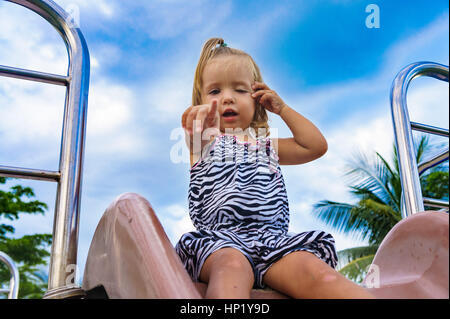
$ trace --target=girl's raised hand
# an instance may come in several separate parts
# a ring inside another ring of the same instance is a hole
[[[271,112],[278,114],[280,114],[282,109],[285,105],[284,101],[279,97],[277,93],[269,88],[265,83],[260,82],[256,82],[251,86],[254,91],[252,95],[253,99],[254,98],[264,107]]]
[[[190,136],[193,136],[195,128],[196,134],[201,133],[205,130],[209,129],[210,136],[214,134],[220,134],[220,115],[218,109],[218,100],[212,100],[211,104],[206,104],[194,106],[190,106],[182,115],[182,127],[187,131]]]

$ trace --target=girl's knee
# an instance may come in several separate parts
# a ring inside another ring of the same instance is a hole
[[[207,298],[250,298],[250,292],[254,282],[254,278],[252,266],[246,256],[238,250],[231,248],[219,250],[210,263],[207,294]]]
[[[311,253],[303,251],[297,252],[301,257],[297,259],[298,270],[303,275],[299,278],[303,285],[309,286],[311,288],[318,285],[323,284],[332,284],[337,281],[338,281],[341,275],[335,270],[318,257]]]
[[[323,284],[321,283],[331,283],[337,281],[339,278],[339,273],[315,255],[311,257],[310,262],[306,265],[305,270],[317,285],[317,283]]]
[[[200,275],[200,280],[208,282],[211,275],[213,273],[217,275],[223,275],[235,273],[236,274],[246,274],[250,277],[253,277],[253,270],[251,265],[248,259],[243,253],[236,249],[226,247],[228,248],[222,248],[216,251],[209,256],[206,260],[202,268]]]
[[[216,267],[222,270],[227,271],[248,271],[248,270],[252,271],[252,268],[250,262],[244,254],[238,250],[233,248],[223,248],[220,255],[215,261]]]

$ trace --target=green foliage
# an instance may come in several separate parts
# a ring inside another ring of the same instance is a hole
[[[449,200],[449,172],[441,171],[434,171],[425,177],[423,182],[424,188],[423,192],[423,196],[431,198],[436,198]]]
[[[47,249],[51,242],[51,234],[42,234],[26,235],[20,238],[12,238],[10,237],[15,231],[14,227],[8,224],[0,223],[0,251],[2,251],[11,257],[18,267],[20,275],[19,292],[19,298],[41,298],[45,292],[47,285],[47,280],[40,267],[47,265],[46,259],[50,255]],[[28,200],[36,196],[31,188],[16,185],[11,187],[9,191],[4,191],[0,190],[0,222],[5,219],[13,221],[19,219],[19,214],[44,214],[47,207],[45,203],[35,200]],[[0,263],[0,285],[9,286],[9,280],[10,274],[8,268],[2,263]],[[0,176],[0,184],[6,184],[6,178]]]
[[[368,246],[356,247],[343,250],[338,252],[338,263],[337,270],[348,278],[358,283],[362,281],[366,275],[367,271],[367,267],[372,263],[373,259],[378,248],[378,245]]]
[[[348,162],[347,169],[345,176],[349,178],[349,190],[357,200],[355,204],[345,203],[323,200],[313,206],[313,213],[316,217],[332,227],[338,232],[346,234],[357,240],[367,240],[370,246],[358,247],[338,252],[339,263],[338,267],[340,272],[359,284],[364,277],[366,269],[371,263],[378,247],[387,234],[401,218],[401,200],[402,190],[396,150],[394,144],[393,159],[393,167],[377,152],[372,159],[360,153]],[[449,199],[449,179],[448,166],[441,165],[436,167],[426,174],[420,177],[423,196],[440,199]],[[423,134],[416,145],[416,159],[419,163],[425,154],[429,153],[431,148],[427,136]]]

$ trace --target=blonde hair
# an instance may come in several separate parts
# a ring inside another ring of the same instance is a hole
[[[263,82],[263,80],[259,68],[251,56],[244,51],[226,46],[222,38],[209,38],[203,46],[195,73],[192,98],[192,105],[199,105],[203,103],[202,101],[201,92],[203,83],[202,78],[203,71],[206,65],[214,58],[220,56],[238,56],[243,57],[248,64],[252,73],[254,81]],[[250,127],[254,129],[256,134],[258,134],[258,128],[265,132],[266,137],[270,135],[268,121],[268,116],[265,108],[257,102],[255,102],[255,111]]]

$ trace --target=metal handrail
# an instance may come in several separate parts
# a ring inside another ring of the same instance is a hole
[[[431,133],[433,134],[442,136],[447,137],[449,136],[449,131],[450,130],[437,127],[419,123],[413,122],[411,122],[411,126],[413,130],[420,131],[427,133]]]
[[[48,73],[40,72],[29,70],[25,70],[23,69],[0,65],[0,76],[10,77],[15,78],[46,83],[58,85],[66,86],[70,83],[70,79],[66,76],[57,75]]]
[[[419,176],[423,174],[425,171],[442,163],[449,159],[449,150],[448,148],[424,160],[419,164],[418,163],[418,168]]]
[[[390,96],[391,102],[391,111],[399,163],[399,167],[402,187],[402,218],[406,218],[418,212],[424,211],[424,199],[422,193],[419,176],[418,167],[413,144],[412,129],[416,129],[425,132],[449,137],[448,130],[433,127],[422,124],[410,122],[406,99],[407,90],[411,81],[418,76],[427,76],[448,82],[449,80],[449,73],[448,66],[431,62],[417,62],[409,65],[400,71],[395,78],[392,84]]]
[[[48,290],[43,298],[66,298],[84,295],[83,290],[72,282],[74,278],[72,271],[76,268],[77,260],[78,232],[84,150],[89,82],[90,64],[89,54],[86,42],[79,28],[65,11],[51,0],[6,0],[20,5],[38,14],[51,24],[60,35],[66,46],[69,60],[67,75],[63,76],[9,67],[0,66],[0,75],[9,77],[66,86],[66,92],[59,166],[58,172],[20,168],[0,166],[0,176],[11,176],[53,181],[58,183],[55,206],[52,246],[50,260],[48,284]]]
[[[42,170],[22,168],[7,166],[0,166],[0,176],[10,177],[30,179],[36,180],[55,181],[55,182],[59,181],[61,175],[59,172],[46,170]]]
[[[19,273],[18,269],[12,259],[6,254],[0,251],[0,261],[6,264],[11,274],[9,288],[7,289],[2,289],[1,288],[0,293],[8,293],[8,299],[17,299],[18,297],[19,285]]]
[[[424,204],[428,205],[427,206],[439,208],[444,208],[448,209],[449,207],[449,202],[444,200],[437,199],[424,197]]]

